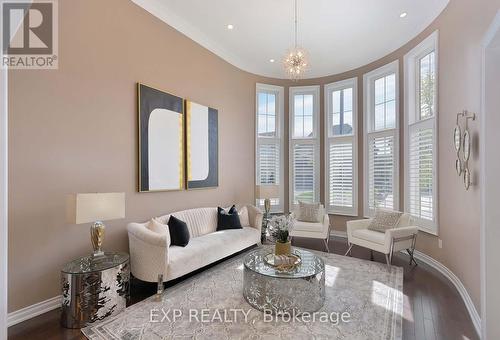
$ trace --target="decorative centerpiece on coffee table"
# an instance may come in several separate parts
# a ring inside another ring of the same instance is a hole
[[[270,221],[270,234],[276,240],[275,247],[275,255],[287,255],[291,253],[291,246],[290,233],[292,229],[295,222],[294,218],[290,215],[273,216]]]

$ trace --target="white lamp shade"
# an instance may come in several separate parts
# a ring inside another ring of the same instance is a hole
[[[264,199],[277,198],[280,196],[280,186],[276,185],[259,185],[257,186],[256,187],[256,198],[260,199]]]
[[[125,193],[79,193],[68,195],[67,200],[67,213],[68,223],[75,224],[80,224],[101,221],[125,218]]]

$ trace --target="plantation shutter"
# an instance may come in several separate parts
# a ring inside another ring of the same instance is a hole
[[[293,174],[294,204],[297,204],[299,200],[305,202],[314,202],[315,194],[315,150],[315,145],[311,143],[302,143],[300,144],[294,144],[293,149]]]
[[[393,193],[394,183],[395,155],[394,140],[394,135],[381,135],[377,136],[370,136],[368,148],[368,182],[369,209],[383,208],[390,209],[394,209],[394,191]]]
[[[420,127],[420,125],[415,125],[410,128],[409,149],[408,159],[409,165],[408,180],[408,209],[411,215],[418,218],[433,221],[434,215],[433,201],[434,165],[433,156],[434,134],[433,128]]]
[[[280,163],[279,147],[279,143],[266,143],[259,145],[258,158],[258,178],[259,184],[279,184],[279,175],[280,171],[279,167]]]
[[[331,142],[329,148],[329,202],[329,206],[334,207],[340,207],[353,208],[353,171],[354,167],[353,158],[353,146],[352,142],[337,143]]]

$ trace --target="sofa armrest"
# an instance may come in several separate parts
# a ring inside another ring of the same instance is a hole
[[[259,230],[260,233],[262,229],[263,218],[263,214],[261,210],[255,206],[253,205],[246,205],[249,217],[250,226],[254,228]]]
[[[130,258],[131,271],[134,276],[141,280],[149,282],[157,282],[159,273],[163,275],[164,280],[166,280],[168,266],[169,260],[168,255],[167,234],[156,233],[146,228],[144,224],[136,223],[130,223],[127,227],[128,231]]]
[[[359,229],[367,229],[370,224],[372,220],[373,219],[362,219],[358,220],[355,220],[347,221],[346,225],[347,227],[347,232],[348,238],[349,240],[352,236],[352,232]]]

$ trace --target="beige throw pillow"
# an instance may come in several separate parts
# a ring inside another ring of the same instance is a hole
[[[248,210],[246,206],[244,206],[239,209],[238,208],[238,213],[240,221],[241,226],[245,227],[249,227],[250,225],[249,221]]]
[[[161,234],[166,234],[167,243],[167,247],[169,247],[171,243],[170,234],[168,225],[163,224],[159,222],[156,218],[152,218],[146,225],[146,228],[156,233]]]
[[[317,223],[317,222],[321,222],[322,217],[323,206],[319,203],[307,203],[299,201],[299,207],[297,219],[299,221]]]
[[[380,209],[376,209],[375,216],[368,227],[369,230],[385,233],[386,230],[391,229],[396,227],[403,213],[402,212],[386,210]]]

